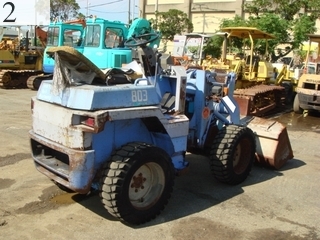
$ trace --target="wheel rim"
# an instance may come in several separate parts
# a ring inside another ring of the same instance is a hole
[[[165,176],[163,171],[161,167],[156,163],[147,163],[149,164],[142,165],[134,174],[131,180],[129,188],[129,198],[131,203],[135,208],[140,209],[146,209],[150,207],[155,204],[160,197],[163,191],[165,184]]]
[[[240,174],[244,171],[245,171],[250,161],[251,156],[250,155],[252,146],[250,140],[247,138],[243,138],[236,147],[235,151],[233,155],[233,164],[234,172],[238,174]]]
[[[5,73],[2,78],[2,82],[5,84],[11,81],[11,77],[10,74],[6,73]]]

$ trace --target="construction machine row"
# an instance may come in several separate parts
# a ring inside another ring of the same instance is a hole
[[[254,53],[254,40],[259,39],[265,40],[267,49],[267,43],[269,39],[274,39],[274,36],[256,28],[244,27],[230,27],[221,29],[217,34],[224,38],[222,55],[219,61],[203,54],[203,50],[211,35],[198,34],[194,33],[176,37],[172,58],[175,65],[182,65],[187,68],[196,66],[214,73],[215,80],[225,84],[227,74],[231,72],[235,73],[237,77],[235,87],[234,96],[240,107],[240,114],[244,116],[250,115],[257,116],[264,116],[276,109],[289,103],[292,104],[299,78],[302,74],[302,70],[297,74],[286,65],[282,65],[276,72],[276,67],[263,56]],[[25,44],[15,42],[4,39],[1,44],[0,77],[0,88],[28,88],[37,90],[43,80],[51,79],[54,67],[54,56],[47,54],[47,48],[57,46],[70,46],[83,54],[101,69],[119,68],[136,58],[134,48],[122,45],[122,43],[141,30],[146,33],[154,32],[149,23],[146,19],[137,19],[130,27],[124,23],[95,18],[85,20],[78,20],[67,22],[57,22],[51,23],[46,32],[38,26],[35,31],[43,46],[30,49],[27,37]],[[250,43],[246,55],[227,54],[227,41],[233,37],[248,39]],[[295,112],[302,110],[297,96],[294,103]],[[152,41],[153,46],[159,46],[160,38]],[[309,63],[305,69],[310,69],[314,63]]]
[[[117,21],[110,21],[99,18],[93,17],[85,20],[81,19],[65,22],[53,22],[48,26],[46,30],[37,26],[35,30],[37,37],[41,41],[41,46],[35,47],[36,51],[28,48],[29,43],[24,44],[10,40],[3,39],[4,44],[11,47],[0,49],[0,67],[2,74],[0,74],[0,88],[28,88],[37,90],[44,79],[51,79],[55,63],[53,56],[47,55],[47,48],[52,47],[65,46],[69,46],[74,48],[86,56],[99,67],[104,69],[116,67],[122,67],[122,65],[130,62],[134,57],[131,48],[123,47],[123,42],[139,31],[147,33],[154,32],[149,22],[145,19],[136,19],[130,26],[124,23]],[[151,44],[159,46],[160,39],[157,39]],[[26,39],[29,39],[27,35]]]

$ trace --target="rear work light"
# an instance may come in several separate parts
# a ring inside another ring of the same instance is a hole
[[[95,119],[91,117],[88,117],[88,118],[81,122],[83,124],[90,127],[94,128],[95,124]]]
[[[73,121],[72,119],[73,126],[74,126],[81,129],[82,131],[86,132],[90,132],[97,133],[103,131],[106,120],[109,119],[102,115],[98,116],[91,116],[77,115],[73,115]]]

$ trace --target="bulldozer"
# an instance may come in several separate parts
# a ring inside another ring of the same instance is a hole
[[[42,64],[43,54],[44,48],[35,46],[31,48],[29,43],[28,30],[26,36],[27,37],[20,39],[19,37],[15,38],[2,37],[0,40],[0,87],[5,89],[12,88],[27,88],[27,80],[30,76],[40,74],[42,71]]]
[[[266,49],[268,46],[268,40],[276,38],[274,36],[257,28],[249,27],[227,27],[219,30],[228,34],[224,42],[223,52],[221,60],[216,64],[211,65],[211,71],[213,70],[217,75],[217,79],[224,82],[224,75],[231,71],[235,72],[238,76],[234,93],[234,96],[240,107],[240,114],[244,116],[263,116],[273,110],[278,106],[284,104],[286,92],[284,87],[275,84],[274,69],[272,63],[267,60],[266,56],[262,56],[254,53],[254,40],[261,39],[266,39]],[[242,39],[248,39],[250,43],[249,50],[242,56],[229,54],[228,58],[226,54],[227,48],[226,39],[236,37]]]

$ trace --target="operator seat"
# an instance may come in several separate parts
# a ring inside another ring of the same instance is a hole
[[[253,56],[252,59],[252,66],[253,72],[258,72],[259,63],[260,61],[260,57],[258,56]],[[246,70],[248,69],[249,71],[250,59],[251,55],[248,55],[246,58]]]

